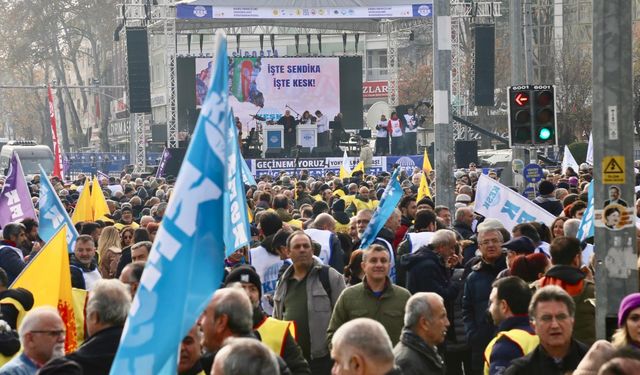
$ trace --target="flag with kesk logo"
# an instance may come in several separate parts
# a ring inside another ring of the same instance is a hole
[[[178,354],[181,341],[195,323],[216,289],[222,281],[225,255],[224,240],[225,216],[230,216],[225,210],[225,195],[229,189],[227,175],[229,154],[228,145],[228,73],[227,44],[223,31],[218,31],[216,35],[215,67],[207,95],[202,107],[195,131],[177,178],[173,196],[167,208],[143,274],[138,291],[133,301],[118,350],[111,369],[110,375],[173,375],[177,373]]]
[[[50,241],[59,230],[65,225],[67,226],[66,237],[69,252],[73,252],[78,233],[75,228],[68,214],[50,182],[44,169],[40,165],[40,175],[39,210],[39,220],[38,233],[41,239],[46,242]]]

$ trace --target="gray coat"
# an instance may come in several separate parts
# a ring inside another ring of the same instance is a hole
[[[329,353],[326,339],[327,332],[333,309],[340,295],[345,288],[344,277],[332,268],[329,268],[329,283],[331,287],[331,296],[328,296],[319,278],[319,272],[322,267],[322,263],[318,259],[314,259],[314,264],[309,272],[306,285],[307,297],[308,315],[311,345],[311,359],[326,357]],[[293,264],[283,274],[276,288],[274,296],[274,306],[273,317],[277,319],[283,319],[284,311],[284,302],[288,287],[287,282],[281,282],[290,278],[294,271]]]
[[[435,348],[430,347],[418,336],[410,330],[405,328],[401,336],[400,341],[394,348],[394,355],[397,366],[402,370],[402,374],[407,375],[444,375],[446,372],[444,361]]]

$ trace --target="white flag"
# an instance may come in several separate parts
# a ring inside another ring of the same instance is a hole
[[[496,219],[503,223],[504,227],[510,231],[517,224],[528,222],[540,222],[545,224],[550,227],[556,217],[548,212],[544,209],[506,186],[501,184],[485,175],[480,175],[477,185],[477,190],[474,210],[485,217]]]
[[[570,167],[577,173],[579,170],[579,166],[572,154],[567,145],[564,146],[564,151],[562,163],[562,173],[566,173],[567,168]]]

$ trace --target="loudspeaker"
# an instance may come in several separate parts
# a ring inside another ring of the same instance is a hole
[[[319,157],[332,157],[333,155],[333,151],[331,147],[332,146],[319,146],[315,148],[314,147],[312,154],[312,156]]]
[[[151,137],[152,142],[157,143],[162,143],[166,144],[167,140],[167,128],[166,124],[160,124],[158,125],[152,125],[151,128],[151,133],[152,139]]]
[[[455,141],[455,158],[456,168],[468,168],[470,163],[477,163],[478,155],[478,148],[477,141]]]
[[[132,27],[126,29],[127,51],[127,63],[129,102],[129,109],[130,113],[151,113],[150,80],[148,47],[147,32],[145,27]]]
[[[164,176],[172,176],[177,177],[179,171],[187,150],[186,148],[167,148],[168,151],[171,157],[167,160],[164,172]]]
[[[495,70],[495,25],[491,24],[477,24],[474,29],[475,35],[475,84],[474,97],[476,106],[494,106],[494,92],[495,84],[494,80]]]
[[[283,158],[285,153],[284,150],[285,149],[277,148],[270,148],[265,151],[265,158]]]

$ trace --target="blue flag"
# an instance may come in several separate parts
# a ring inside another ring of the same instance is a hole
[[[244,184],[252,186],[253,185],[257,185],[257,183],[249,167],[244,158],[240,154],[240,158],[242,162],[242,177]]]
[[[384,227],[385,223],[394,211],[403,195],[403,190],[397,178],[400,168],[397,168],[393,173],[389,182],[385,189],[377,208],[373,215],[371,220],[362,236],[360,248],[365,249],[373,243],[380,230]]]
[[[227,256],[232,254],[234,251],[250,244],[250,228],[248,220],[247,205],[244,192],[244,185],[242,177],[242,167],[241,163],[246,165],[240,153],[236,127],[232,112],[229,112],[226,123],[227,129],[226,145],[227,149],[226,171],[225,175],[227,188],[224,192],[224,241]]]
[[[65,224],[67,225],[66,238],[68,245],[68,252],[73,252],[78,234],[69,216],[50,182],[44,169],[40,165],[40,180],[39,205],[39,223],[38,232],[40,237],[43,241],[48,242],[52,239]]]
[[[595,181],[593,181],[589,184],[588,193],[588,202],[587,207],[582,217],[578,232],[577,237],[580,241],[584,241],[586,239],[594,236],[594,185]]]
[[[178,354],[181,341],[195,323],[216,289],[222,282],[224,262],[224,219],[229,213],[224,211],[225,169],[228,156],[227,148],[228,88],[228,66],[226,38],[221,30],[216,33],[215,68],[196,128],[176,181],[175,190],[154,243],[132,306],[110,374],[115,375],[173,375],[177,373]]]

